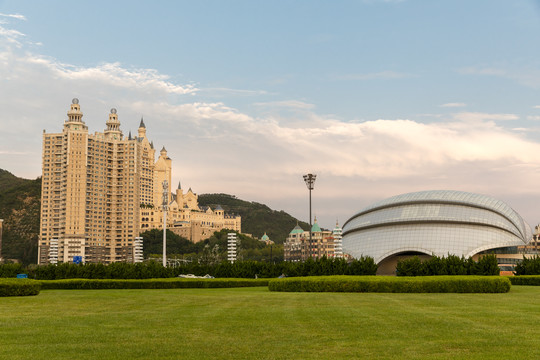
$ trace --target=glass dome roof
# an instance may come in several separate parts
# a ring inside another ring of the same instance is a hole
[[[498,247],[524,245],[528,243],[532,237],[531,230],[518,213],[502,201],[485,195],[456,191],[436,190],[404,194],[385,199],[365,208],[348,220],[343,227],[343,248],[349,247],[353,256],[368,255],[380,260],[386,256],[402,251],[417,251],[431,255],[445,256],[449,253],[468,257],[480,251]]]

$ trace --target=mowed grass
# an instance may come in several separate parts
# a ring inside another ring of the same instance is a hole
[[[540,303],[540,287],[514,286],[508,294],[416,294],[350,293],[292,293],[270,292],[265,288],[140,290],[44,290],[37,296],[0,298],[0,359],[290,359],[347,359],[351,358],[390,359],[540,359]]]

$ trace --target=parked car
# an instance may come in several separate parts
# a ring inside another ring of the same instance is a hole
[[[500,271],[500,275],[503,276],[514,276],[515,274],[515,272],[514,265],[510,264],[499,264]]]

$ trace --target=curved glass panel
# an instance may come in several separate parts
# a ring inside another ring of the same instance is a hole
[[[355,257],[364,255],[374,257],[377,263],[390,255],[407,251],[414,251],[441,256],[452,254],[468,257],[485,250],[506,246],[520,246],[528,243],[532,237],[531,229],[517,213],[502,201],[483,195],[454,191],[427,191],[400,195],[381,201],[366,208],[347,221],[343,227],[343,250]]]
[[[344,232],[349,228],[349,222],[358,217],[377,209],[391,208],[398,205],[414,203],[419,204],[425,203],[440,204],[450,203],[451,204],[468,205],[471,207],[478,207],[487,209],[499,214],[508,219],[518,231],[523,239],[527,239],[527,241],[533,236],[530,228],[523,220],[519,214],[506,204],[501,201],[485,195],[457,191],[437,190],[432,190],[398,195],[378,202],[365,208],[350,219],[345,223],[343,228]]]
[[[344,251],[355,257],[366,256],[372,256],[377,263],[387,257],[397,253],[409,251],[416,251],[439,256],[447,256],[451,254],[468,257],[473,255],[480,251],[499,247],[524,245],[521,240],[506,231],[490,227],[481,227],[476,225],[460,224],[409,224],[405,225],[391,225],[380,228],[373,228],[351,233],[343,237],[342,244]]]
[[[399,205],[394,207],[371,211],[361,216],[351,219],[344,228],[344,232],[386,224],[405,222],[455,222],[474,223],[501,228],[513,233],[516,237],[521,237],[521,231],[510,221],[499,214],[485,209],[460,205],[448,204],[413,204],[409,205]]]

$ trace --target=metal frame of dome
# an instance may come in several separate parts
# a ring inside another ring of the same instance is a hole
[[[519,214],[502,201],[483,195],[458,191],[434,190],[399,195],[378,202],[364,209],[349,219],[343,226],[343,243],[344,249],[350,248],[352,256],[366,255],[373,256],[377,262],[398,252],[412,251],[443,256],[451,253],[462,256],[471,256],[481,251],[504,246],[526,245],[532,237],[532,231]],[[432,237],[442,237],[448,242],[446,247]],[[407,236],[406,244],[399,240],[405,235]],[[415,238],[409,237],[410,233],[415,233]]]

